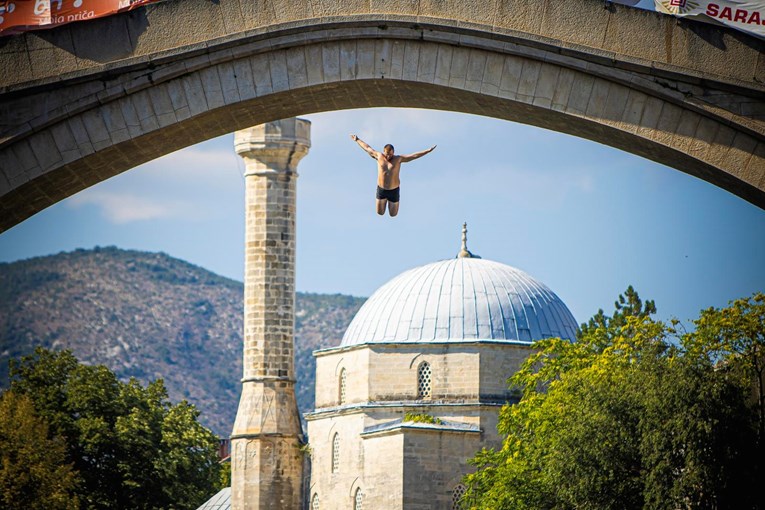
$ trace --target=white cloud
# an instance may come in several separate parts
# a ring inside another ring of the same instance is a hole
[[[221,217],[226,214],[228,205],[237,203],[243,195],[243,178],[244,168],[242,160],[235,153],[230,135],[181,150],[144,164],[98,184],[68,199],[65,203],[71,208],[95,206],[110,223],[120,224],[161,219],[181,219],[185,221],[209,220]]]
[[[203,145],[187,148],[170,154],[135,168],[140,173],[151,172],[154,177],[162,180],[181,183],[193,182],[207,187],[220,188],[226,188],[243,180],[244,166],[242,159],[237,156],[231,142],[231,148],[227,150],[217,147],[207,147]]]
[[[68,206],[76,208],[91,205],[98,207],[106,218],[114,224],[124,224],[134,222],[184,216],[190,210],[190,206],[182,202],[176,201],[163,201],[122,193],[94,190],[90,189],[82,192],[67,201]]]

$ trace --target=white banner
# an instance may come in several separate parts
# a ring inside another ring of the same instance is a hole
[[[654,0],[657,11],[681,17],[700,17],[700,20],[712,20],[748,33],[765,38],[765,0],[716,0],[712,1],[702,0]]]

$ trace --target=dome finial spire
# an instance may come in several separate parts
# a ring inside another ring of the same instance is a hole
[[[476,255],[472,254],[467,248],[467,225],[465,221],[462,230],[462,244],[461,249],[456,258],[481,258]]]

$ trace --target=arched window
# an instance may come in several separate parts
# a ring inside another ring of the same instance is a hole
[[[342,368],[340,372],[339,381],[339,402],[341,405],[346,403],[346,397],[347,375],[346,368]]]
[[[427,398],[431,397],[431,368],[429,362],[422,362],[418,368],[418,398]]]
[[[453,490],[452,499],[452,510],[460,510],[464,508],[464,506],[461,502],[461,498],[462,498],[466,491],[466,487],[462,484],[458,484]]]
[[[354,506],[354,510],[363,510],[363,494],[360,488],[356,488],[358,489],[355,491]]]
[[[339,468],[339,461],[340,445],[339,434],[335,433],[333,437],[332,446],[332,457],[331,472],[334,473],[338,472]]]
[[[311,510],[319,510],[319,499],[318,494],[314,494],[312,499],[311,502]]]

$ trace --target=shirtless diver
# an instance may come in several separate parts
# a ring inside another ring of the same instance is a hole
[[[387,204],[390,217],[394,217],[398,214],[399,206],[399,200],[400,174],[401,164],[417,159],[429,153],[435,149],[435,145],[428,149],[407,155],[395,155],[393,145],[386,144],[382,152],[376,151],[353,133],[350,138],[355,142],[377,162],[378,170],[378,176],[376,198],[376,207],[378,215],[384,215]]]

